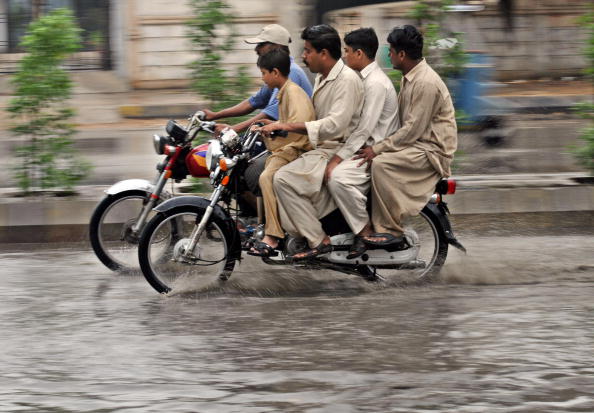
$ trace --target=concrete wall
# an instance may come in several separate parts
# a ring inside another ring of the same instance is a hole
[[[585,13],[591,0],[516,0],[514,12],[514,29],[509,31],[495,1],[484,1],[485,9],[479,12],[450,13],[444,25],[446,29],[452,32],[464,32],[465,49],[484,51],[494,58],[495,71],[494,75],[497,80],[510,80],[544,78],[557,78],[565,76],[581,76],[586,63],[582,50],[585,46],[586,32],[578,26],[577,18]],[[406,16],[413,2],[404,2],[346,9],[328,13],[326,19],[343,33],[358,27],[369,26],[376,28],[380,41],[384,42],[391,28],[399,25],[416,23]]]
[[[515,28],[513,32],[506,31],[504,21],[498,10],[496,0],[485,0],[486,10],[474,13],[451,13],[446,26],[453,31],[465,31],[467,49],[485,50],[495,58],[496,76],[498,80],[570,76],[580,75],[586,63],[582,53],[586,33],[577,26],[576,17],[585,12],[590,0],[515,0]],[[175,2],[164,0],[111,0],[112,32],[110,38],[113,56],[115,74],[134,88],[186,87],[189,83],[187,65],[194,57],[187,39],[184,22],[189,18],[190,9],[186,0]],[[225,60],[226,67],[232,69],[242,64],[247,65],[254,79],[258,78],[253,47],[244,43],[243,38],[257,34],[262,26],[276,22],[288,28],[293,37],[292,54],[299,57],[302,47],[300,31],[313,17],[315,0],[291,0],[280,2],[273,0],[228,0],[235,18],[237,37],[236,49]],[[414,2],[410,1],[347,9],[328,13],[325,18],[343,34],[361,26],[373,26],[383,42],[391,28],[404,23],[414,23],[405,16]],[[0,1],[0,72],[13,71],[21,55],[1,53],[7,39],[6,21],[2,16],[7,1]]]
[[[123,52],[117,59],[117,71],[128,78],[133,88],[187,87],[189,71],[186,66],[196,57],[191,51],[191,45],[187,39],[185,21],[190,18],[190,9],[187,2],[172,2],[165,0],[129,0],[125,6],[117,5],[119,12],[126,17],[116,30],[115,36],[126,39],[123,43]],[[263,26],[273,23],[281,23],[294,33],[294,38],[299,39],[299,31],[302,26],[298,17],[300,7],[298,2],[291,2],[280,11],[274,0],[236,0],[230,2],[235,19],[235,27],[237,38],[234,51],[226,56],[224,63],[227,69],[234,70],[240,65],[247,65],[250,73],[254,78],[258,77],[253,46],[243,42],[243,38],[256,35]]]

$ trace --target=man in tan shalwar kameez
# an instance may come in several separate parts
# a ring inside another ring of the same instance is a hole
[[[307,238],[310,249],[295,255],[294,259],[310,258],[331,251],[330,239],[324,231],[319,219],[336,209],[336,205],[324,182],[325,173],[340,161],[335,155],[358,125],[364,96],[363,84],[358,74],[343,63],[341,58],[341,40],[336,30],[326,24],[306,28],[301,36],[305,43],[302,58],[312,72],[317,73],[312,98],[317,120],[308,122],[269,124],[262,129],[266,132],[279,129],[299,133],[307,133],[310,142],[315,149],[301,155],[298,159],[283,167],[275,174],[274,183],[282,226],[290,235]]]
[[[451,97],[446,86],[439,76],[422,58],[423,38],[416,28],[408,25],[401,28],[395,28],[387,38],[390,45],[390,57],[394,68],[403,72],[403,76],[399,98],[399,113],[402,126],[392,135],[370,147],[362,148],[357,155],[363,162],[371,162],[372,186],[372,223],[376,233],[371,236],[362,238],[370,245],[381,246],[398,243],[401,248],[406,248],[407,244],[403,237],[402,219],[419,213],[430,198],[439,179],[451,175],[450,167],[457,144],[457,131],[454,108]]]

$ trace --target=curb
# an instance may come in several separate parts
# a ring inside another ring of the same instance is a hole
[[[456,195],[446,197],[456,231],[458,226],[484,230],[495,229],[512,233],[524,233],[528,230],[533,231],[551,231],[594,232],[594,185],[574,185],[531,187],[521,186],[517,183],[509,182],[507,187],[495,187],[477,181],[467,182],[460,180]],[[36,199],[4,199],[0,206],[0,244],[27,243],[45,243],[71,241],[87,241],[88,223],[92,213],[101,198],[103,187],[89,188],[95,191],[97,196],[80,196],[67,198],[47,197]]]

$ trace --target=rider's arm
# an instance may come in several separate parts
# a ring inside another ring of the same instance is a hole
[[[278,101],[276,97],[277,93],[276,89],[272,90],[266,86],[263,86],[258,92],[248,99],[248,101],[253,108],[258,108],[263,109],[259,114],[247,120],[232,126],[232,129],[239,132],[247,128],[258,121],[266,119],[273,120],[278,120]]]
[[[376,144],[372,148],[376,155],[385,152],[397,151],[400,148],[411,146],[421,137],[426,130],[441,99],[443,98],[438,89],[435,85],[427,82],[417,82],[413,91],[411,101],[407,103],[408,112],[402,120],[402,127],[393,134]]]
[[[220,111],[212,113],[207,119],[210,120],[215,120],[223,118],[243,116],[244,115],[250,113],[255,109],[250,102],[248,98],[240,103],[232,107],[224,109]]]
[[[327,113],[323,118],[305,123],[308,136],[312,146],[317,147],[321,141],[330,140],[334,140],[342,143],[346,137],[344,134],[354,117],[358,118],[361,112],[364,97],[363,84],[361,80],[355,75],[350,78],[346,77],[335,81],[333,93],[333,101]]]
[[[387,94],[387,90],[380,82],[370,82],[365,85],[365,93],[364,102],[359,124],[355,130],[348,138],[336,155],[343,159],[349,159],[363,146],[371,135],[379,120],[386,102]]]
[[[255,116],[247,120],[232,126],[232,128],[235,132],[239,132],[247,128],[254,123],[258,122],[258,121],[267,119],[271,119],[266,113],[262,112],[260,112]]]
[[[306,134],[307,130],[305,126],[305,122],[301,122],[285,123],[276,122],[265,126],[261,129],[266,133],[271,132],[277,130],[281,130],[289,132],[289,133]]]

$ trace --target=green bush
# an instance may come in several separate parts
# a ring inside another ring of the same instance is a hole
[[[193,17],[187,21],[187,35],[192,45],[192,50],[198,57],[188,65],[191,71],[191,88],[199,95],[208,101],[212,110],[217,111],[234,105],[244,100],[248,95],[251,83],[246,66],[239,66],[234,73],[229,73],[222,65],[223,57],[233,50],[236,34],[234,27],[232,14],[227,12],[230,7],[222,0],[190,0],[189,4],[193,13]],[[205,188],[204,179],[190,178],[191,192],[203,192]],[[195,140],[196,145],[202,142],[209,137],[203,136]],[[227,119],[231,123],[239,122],[247,117],[236,119]]]
[[[76,131],[69,121],[74,114],[73,110],[67,107],[66,102],[70,96],[72,86],[68,74],[60,67],[66,58],[80,48],[80,30],[75,24],[72,12],[66,9],[56,9],[47,15],[31,23],[20,44],[27,54],[21,61],[17,72],[11,81],[15,87],[15,96],[10,102],[8,109],[13,119],[18,123],[10,129],[13,133],[22,137],[26,142],[16,147],[16,155],[20,160],[16,175],[19,186],[26,193],[30,193],[32,189],[60,189],[71,190],[76,183],[87,175],[90,168],[88,164],[75,156],[72,137]]]
[[[247,74],[247,70],[244,66],[240,66],[235,73],[228,73],[226,69],[222,67],[222,62],[225,55],[233,50],[236,34],[234,27],[232,14],[227,12],[230,7],[222,0],[190,0],[189,4],[193,12],[193,18],[187,21],[187,28],[188,37],[192,45],[192,50],[197,54],[197,58],[189,65],[191,72],[191,86],[194,91],[209,101],[214,111],[237,104],[246,98],[250,85],[250,80]]]
[[[594,175],[594,102],[586,102],[576,105],[575,109],[579,116],[589,120],[589,125],[581,131],[579,138],[583,143],[583,145],[574,149],[573,152],[580,164],[590,171],[591,174]],[[594,89],[594,4],[591,4],[589,12],[582,16],[580,22],[587,34],[586,39],[586,45],[584,50],[584,54],[588,64],[584,71],[587,77],[589,77]]]

